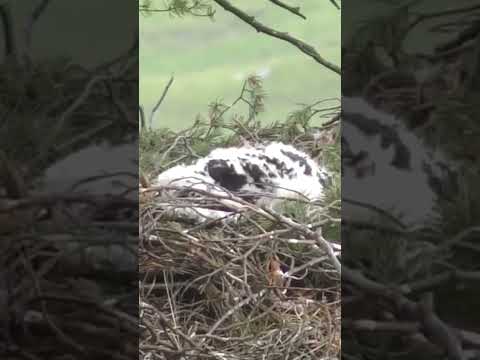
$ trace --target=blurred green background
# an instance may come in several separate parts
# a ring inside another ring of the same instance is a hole
[[[341,77],[321,66],[289,44],[258,33],[249,26],[217,6],[215,20],[196,17],[174,18],[164,13],[147,16],[140,15],[140,102],[148,115],[161,94],[172,74],[175,79],[155,118],[154,127],[184,128],[193,122],[198,114],[206,114],[211,101],[220,100],[230,104],[239,95],[244,79],[253,73],[262,76],[267,97],[265,102],[266,108],[259,118],[267,122],[285,119],[290,112],[298,108],[298,104],[308,104],[324,98],[340,98]],[[341,25],[341,13],[329,1],[307,0],[301,2],[301,8],[308,20],[302,19],[273,5],[267,1],[244,0],[233,3],[265,24],[281,31],[287,32],[315,46],[321,55],[331,62],[340,65]],[[335,101],[330,105],[338,105]]]

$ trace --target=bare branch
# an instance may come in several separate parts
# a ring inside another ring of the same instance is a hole
[[[300,7],[294,7],[284,3],[284,2],[277,0],[269,0],[269,1],[278,6],[300,17],[304,19],[307,17],[300,12]]]
[[[145,120],[145,116],[143,106],[140,105],[139,108],[140,124],[141,130],[145,130],[145,125],[146,127]]]
[[[337,0],[329,0],[333,6],[337,8],[339,11],[340,9],[340,7],[336,1]]]
[[[420,328],[420,324],[417,322],[391,321],[378,321],[367,319],[352,320],[346,319],[342,319],[342,326],[346,328],[350,328],[355,330],[368,331],[392,331],[404,333],[414,333],[418,332]]]
[[[434,343],[439,346],[444,348],[448,353],[450,359],[463,359],[463,350],[457,334],[446,323],[441,320],[431,307],[426,306],[420,303],[415,302],[402,295],[400,289],[391,288],[382,284],[367,278],[359,271],[350,269],[343,264],[343,276],[342,281],[351,283],[370,294],[380,296],[393,302],[399,308],[411,314],[411,316],[416,318],[421,322],[426,336]]]
[[[108,77],[102,74],[95,74],[90,77],[88,82],[86,83],[82,92],[65,110],[58,118],[52,126],[52,128],[39,150],[38,154],[34,161],[43,161],[52,146],[59,135],[63,131],[65,126],[73,113],[84,103],[89,96],[94,86],[99,82],[108,78]]]
[[[10,4],[6,3],[0,5],[0,19],[3,24],[5,54],[8,56],[15,52],[15,46],[14,37],[12,29],[11,14]]]
[[[27,20],[25,26],[25,47],[26,55],[28,56],[31,46],[31,41],[33,29],[34,25],[46,9],[50,2],[50,0],[41,0],[34,8],[32,14]]]
[[[341,275],[341,264],[337,257],[334,249],[333,248],[332,244],[325,239],[322,235],[321,232],[321,228],[319,228],[316,232],[314,237],[319,247],[323,249],[327,254],[329,258],[333,264],[338,273]]]
[[[417,18],[409,26],[409,30],[416,26],[422,22],[427,21],[441,17],[457,15],[464,13],[471,13],[480,10],[480,5],[476,4],[468,7],[464,7],[460,8],[446,10],[433,13],[419,14]]]
[[[320,64],[340,75],[341,71],[339,67],[323,58],[316,50],[314,47],[284,32],[280,32],[264,25],[258,21],[254,17],[247,14],[238,8],[234,6],[227,0],[213,0],[225,10],[232,13],[239,18],[254,28],[259,32],[266,34],[270,36],[287,42],[296,47],[305,54],[311,57]]]
[[[168,91],[174,80],[174,77],[172,76],[164,89],[162,94],[159,100],[154,107],[151,112],[149,119],[149,127],[151,130],[152,126],[155,113],[158,109],[162,103],[168,92]]]

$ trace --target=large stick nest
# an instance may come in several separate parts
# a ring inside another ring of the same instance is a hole
[[[141,327],[140,358],[145,359],[200,358],[223,359],[293,359],[303,355],[312,358],[340,358],[340,289],[339,274],[332,261],[332,253],[340,248],[324,238],[339,240],[339,190],[334,188],[323,204],[286,203],[281,212],[276,212],[251,205],[249,210],[241,213],[239,222],[213,221],[195,224],[174,216],[166,209],[170,206],[193,206],[200,203],[219,201],[212,194],[204,193],[198,198],[182,199],[163,196],[157,193],[160,189],[147,185],[153,174],[175,163],[188,162],[207,153],[216,146],[239,145],[242,141],[277,140],[291,143],[320,159],[326,159],[331,151],[330,165],[336,162],[335,169],[339,167],[338,139],[326,144],[325,138],[333,139],[331,129],[312,129],[304,121],[304,128],[293,122],[289,127],[276,124],[269,127],[243,121],[226,127],[233,135],[211,129],[212,125],[198,123],[184,132],[158,131],[155,136],[162,139],[158,146],[163,150],[141,152],[146,170],[144,184],[148,187],[141,189],[140,239],[139,257],[141,278],[140,283],[140,315]],[[284,281],[271,271],[281,265],[287,265],[294,278]],[[151,156],[158,151],[161,156],[159,165],[148,167]],[[143,135],[145,141],[153,138],[151,132]],[[314,137],[314,130],[320,130]]]
[[[138,314],[137,280],[138,202],[127,197],[80,194],[39,194],[37,185],[46,167],[96,140],[112,142],[136,137],[138,124],[131,116],[137,105],[131,103],[135,66],[131,56],[123,56],[97,69],[87,69],[61,61],[53,61],[24,67],[8,63],[2,66],[0,77],[2,85],[0,110],[3,114],[0,138],[4,151],[0,152],[0,234],[2,271],[0,275],[0,294],[2,313],[0,352],[10,358],[51,359],[103,359],[108,358],[127,359],[137,355]]]
[[[478,157],[480,128],[478,99],[479,93],[479,6],[475,5],[450,11],[439,11],[433,14],[418,14],[407,6],[366,24],[344,49],[343,62],[344,95],[361,95],[378,108],[404,119],[411,130],[417,133],[434,147],[440,147],[457,162],[460,189],[452,201],[438,203],[444,219],[435,231],[406,231],[368,224],[354,224],[342,226],[343,259],[343,354],[347,359],[379,358],[395,353],[397,358],[460,359],[477,358],[480,341],[477,312],[478,296],[478,242],[478,222],[480,207],[478,187],[480,162]],[[420,22],[431,33],[452,35],[448,41],[437,44],[431,53],[412,52],[405,48],[405,40]]]

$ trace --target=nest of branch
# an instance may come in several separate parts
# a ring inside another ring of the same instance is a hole
[[[312,358],[340,358],[340,276],[333,260],[341,247],[330,240],[339,241],[339,191],[334,192],[321,205],[287,201],[278,213],[249,204],[248,211],[239,210],[237,221],[207,221],[203,223],[192,223],[172,214],[168,209],[174,207],[189,207],[218,203],[219,199],[210,194],[201,194],[198,198],[182,199],[158,195],[159,188],[149,187],[148,181],[143,181],[147,187],[141,190],[139,265],[141,274],[140,289],[140,355],[142,359],[157,358],[161,359],[182,358],[237,359],[292,359],[306,354]],[[304,130],[295,123],[290,127],[275,125],[265,127],[250,121],[227,126],[233,135],[210,130],[210,125],[198,123],[184,133],[163,132],[156,135],[162,137],[162,161],[157,168],[145,166],[146,174],[151,175],[173,164],[205,155],[212,147],[234,145],[241,141],[278,140],[292,143],[318,158],[327,157],[327,150],[338,155],[330,164],[338,162],[334,167],[340,167],[338,147],[339,140],[331,136],[331,128],[327,127],[314,136],[314,131],[305,123]],[[287,276],[282,276],[279,270],[288,268]],[[140,154],[145,158],[150,154],[146,151]]]
[[[478,267],[479,251],[476,245],[480,199],[477,187],[480,172],[479,151],[478,138],[480,131],[478,98],[479,92],[479,59],[478,24],[479,6],[458,11],[460,18],[432,26],[431,31],[439,31],[443,26],[459,32],[448,43],[439,45],[431,55],[409,53],[402,47],[392,47],[391,42],[381,40],[375,49],[361,43],[361,36],[352,40],[351,47],[344,51],[344,74],[349,94],[361,94],[376,107],[405,119],[410,128],[434,147],[441,146],[457,163],[462,188],[454,201],[439,204],[444,221],[435,232],[400,231],[396,229],[368,224],[353,224],[342,226],[342,241],[344,249],[342,278],[343,298],[343,353],[348,359],[381,358],[387,353],[396,353],[398,359],[420,358],[431,359],[459,359],[476,358],[480,349],[479,318],[474,316],[478,301]],[[413,20],[411,26],[405,26],[412,14],[402,18],[401,24],[394,22],[398,13],[366,25],[364,31],[372,31],[377,26],[396,28],[402,40],[417,23],[430,19],[426,13]]]
[[[137,354],[138,335],[137,258],[138,228],[138,202],[122,196],[116,197],[72,194],[38,195],[36,182],[48,166],[96,139],[105,140],[107,132],[112,131],[111,143],[124,137],[125,129],[137,127],[136,122],[129,123],[129,99],[133,98],[129,92],[128,78],[135,70],[124,56],[115,61],[92,71],[62,62],[50,62],[26,68],[7,64],[1,70],[13,70],[17,76],[11,78],[5,73],[0,73],[2,108],[4,114],[0,138],[5,150],[0,153],[0,234],[2,271],[0,275],[0,291],[1,311],[0,352],[10,358],[51,359],[103,359],[107,358],[130,359]],[[18,80],[25,86],[13,87]]]

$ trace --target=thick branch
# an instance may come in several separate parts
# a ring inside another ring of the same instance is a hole
[[[213,0],[225,10],[232,13],[239,18],[254,28],[259,32],[266,34],[270,36],[287,42],[296,47],[301,51],[312,58],[317,62],[322,65],[340,75],[341,71],[339,67],[323,58],[312,46],[284,32],[280,32],[266,26],[256,20],[255,17],[251,16],[234,6],[227,0]]]

